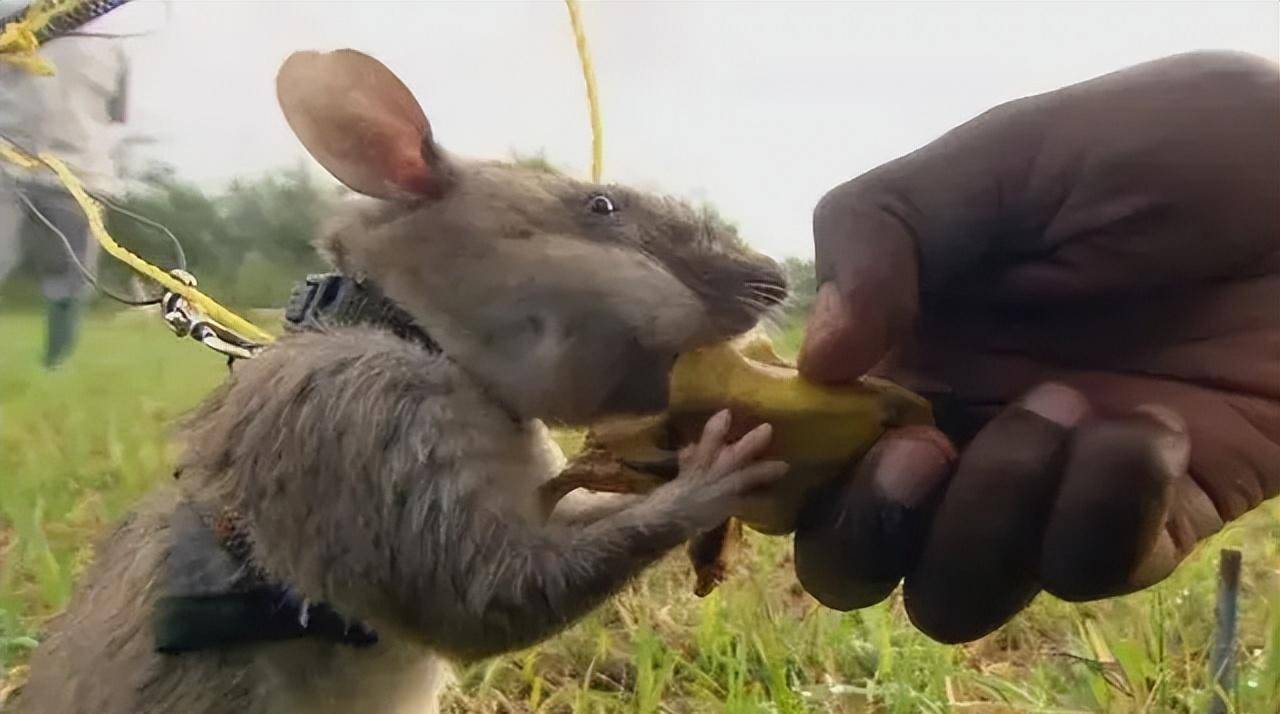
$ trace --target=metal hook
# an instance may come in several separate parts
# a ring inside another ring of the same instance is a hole
[[[178,337],[190,337],[231,360],[252,358],[261,350],[263,346],[244,338],[209,318],[192,306],[182,296],[167,290],[161,299],[162,317]],[[185,285],[196,287],[196,278],[184,270],[175,269],[169,273]]]

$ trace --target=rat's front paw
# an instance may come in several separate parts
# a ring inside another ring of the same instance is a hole
[[[788,465],[782,461],[760,461],[772,438],[772,428],[767,424],[761,424],[733,443],[726,442],[732,424],[729,410],[723,410],[707,421],[699,441],[685,448],[680,455],[679,476],[660,490],[678,491],[673,495],[701,526],[709,529],[718,525],[742,508],[747,498],[775,484],[787,473]]]

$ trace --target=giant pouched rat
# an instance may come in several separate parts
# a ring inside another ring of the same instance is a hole
[[[767,426],[726,445],[727,413],[709,421],[703,440],[682,454],[680,476],[630,506],[579,512],[570,526],[540,517],[535,490],[563,465],[543,423],[584,424],[605,415],[661,410],[668,370],[677,353],[743,333],[787,294],[778,265],[752,252],[716,216],[671,200],[506,163],[458,160],[440,149],[414,96],[386,67],[362,53],[293,54],[280,69],[277,94],[289,124],[316,161],[362,197],[320,242],[339,271],[378,285],[441,349],[437,352],[374,327],[346,327],[288,335],[237,369],[188,422],[177,487],[153,496],[106,539],[69,606],[35,654],[18,710],[31,713],[432,712],[448,661],[479,658],[531,645],[565,628],[674,546],[725,521],[748,493],[777,480],[786,465],[757,460],[770,436]],[[197,630],[233,611],[250,620],[248,643],[157,653],[157,611],[180,589],[187,609],[169,625]],[[304,636],[280,630],[276,610],[299,613]],[[290,605],[283,592],[322,606]]]

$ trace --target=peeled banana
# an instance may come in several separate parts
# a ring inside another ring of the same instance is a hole
[[[669,418],[677,443],[696,441],[706,420],[720,409],[729,408],[733,416],[732,439],[765,421],[773,426],[773,439],[765,458],[785,461],[792,467],[782,486],[741,515],[747,526],[764,533],[779,534],[794,530],[796,512],[805,493],[835,476],[864,454],[889,426],[931,423],[931,410],[926,400],[892,383],[868,378],[840,387],[823,386],[801,378],[796,369],[777,356],[766,336],[752,335],[738,342],[726,343],[682,355],[673,368],[670,381]]]
[[[773,427],[773,438],[764,458],[786,461],[791,467],[783,482],[753,500],[738,517],[749,528],[769,535],[793,532],[805,495],[846,471],[889,427],[932,423],[928,401],[888,381],[867,378],[844,386],[823,386],[803,379],[793,365],[778,356],[767,336],[756,331],[738,339],[683,354],[676,361],[670,375],[667,413],[653,417],[611,421],[597,425],[588,433],[583,449],[561,476],[545,485],[543,500],[550,505],[578,486],[599,491],[644,492],[676,474],[675,452],[698,439],[708,417],[725,408],[732,413],[731,440],[766,421]],[[708,592],[723,575],[725,557],[735,525],[729,524],[692,543],[690,553],[699,577],[698,592]]]

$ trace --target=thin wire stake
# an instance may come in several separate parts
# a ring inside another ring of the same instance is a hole
[[[1225,714],[1229,709],[1229,699],[1234,688],[1234,662],[1236,651],[1238,604],[1242,557],[1240,550],[1224,549],[1220,553],[1219,576],[1216,611],[1216,630],[1210,658],[1210,676],[1214,691],[1208,709],[1209,714]]]
[[[67,256],[83,277],[95,290],[109,298],[126,305],[135,307],[148,306],[159,304],[161,298],[157,298],[143,301],[135,300],[118,295],[104,287],[79,259],[69,239],[64,232],[60,229],[40,211],[24,192],[18,191],[17,195],[28,211],[60,240],[65,249]]]
[[[136,222],[150,227],[163,233],[169,240],[174,249],[176,262],[178,268],[185,271],[188,267],[185,251],[179,239],[168,227],[156,221],[136,213],[110,200],[96,192],[86,192],[89,196],[112,211],[122,215]]]

